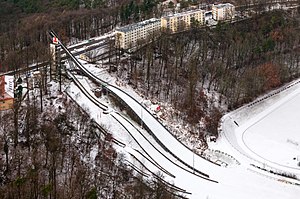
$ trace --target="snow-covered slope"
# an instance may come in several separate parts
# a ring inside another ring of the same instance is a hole
[[[139,103],[140,99],[134,91],[125,87],[117,88],[105,83],[105,86],[128,105],[151,131],[152,135],[141,129],[139,124],[132,122],[135,127],[130,124],[122,117],[118,114],[111,112],[110,116],[118,117],[118,122],[111,119],[105,119],[106,125],[119,129],[114,136],[122,138],[124,133],[126,139],[123,139],[127,146],[125,152],[132,153],[135,149],[137,158],[153,172],[164,171],[166,180],[172,182],[177,186],[191,193],[191,195],[186,195],[190,198],[250,199],[254,198],[259,199],[271,198],[278,199],[296,199],[300,194],[300,186],[285,182],[299,183],[295,180],[291,180],[279,175],[275,175],[260,168],[277,168],[271,162],[282,161],[286,154],[280,153],[281,149],[275,150],[280,157],[274,158],[275,154],[271,154],[265,149],[271,147],[275,148],[277,145],[269,145],[265,144],[274,137],[273,142],[281,143],[282,150],[286,152],[285,148],[291,144],[296,145],[299,135],[296,131],[300,129],[300,125],[297,125],[297,114],[294,114],[298,108],[297,104],[300,99],[297,94],[300,88],[297,84],[277,94],[263,100],[250,106],[246,106],[230,113],[223,118],[222,127],[222,134],[215,147],[234,156],[241,164],[234,167],[225,168],[216,165],[195,154],[181,143],[166,130],[163,125],[159,122]],[[91,105],[83,95],[77,95],[78,101],[84,106],[91,109],[91,114],[94,118],[98,118],[101,111]],[[98,77],[113,84],[115,80],[93,66],[89,66],[89,70],[94,74],[98,74]],[[290,122],[295,128],[282,127],[278,120],[284,115],[286,122]],[[298,172],[297,167],[293,168],[286,168],[287,165],[278,165],[279,162],[277,162],[278,170],[291,172],[288,169]],[[279,132],[291,130],[286,135]],[[263,135],[266,139],[256,140]],[[199,176],[193,174],[194,167],[196,172]],[[297,154],[291,154],[291,157],[296,157]],[[250,152],[255,149],[256,154]],[[272,132],[277,132],[275,137]],[[285,144],[284,139],[289,139]],[[158,148],[164,155],[158,152]],[[265,158],[259,158],[258,154]],[[139,128],[143,135],[137,130]],[[297,152],[296,148],[293,153]],[[168,156],[172,161],[168,160]],[[97,121],[101,122],[100,118]]]

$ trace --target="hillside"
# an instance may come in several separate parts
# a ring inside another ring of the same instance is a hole
[[[57,92],[57,85],[53,82],[47,94],[40,98],[38,91],[29,91],[23,102],[16,104],[14,110],[0,111],[0,198],[86,198],[90,199],[103,198],[140,198],[146,196],[153,198],[160,196],[164,198],[174,198],[172,191],[154,177],[151,181],[145,181],[140,174],[127,164],[123,154],[116,151],[113,145],[112,133],[97,125],[90,117],[87,111],[78,106],[68,95]]]

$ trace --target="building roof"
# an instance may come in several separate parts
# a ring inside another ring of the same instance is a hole
[[[174,2],[172,3],[177,4],[177,0],[165,0],[167,1],[163,1],[162,4],[165,5],[169,4],[170,2]]]
[[[196,13],[200,11],[204,12],[204,10],[200,9],[195,9],[197,10],[192,10],[184,12],[177,13],[169,15],[165,17],[162,18],[165,18],[178,17],[192,14]]]
[[[234,6],[230,3],[225,3],[223,4],[222,4],[212,5],[216,7],[219,9],[227,7],[232,7]]]
[[[151,19],[139,22],[140,23],[130,24],[122,27],[116,28],[116,31],[125,32],[129,32],[129,31],[137,29],[137,28],[145,26],[151,24],[158,22],[160,22],[160,19],[155,18],[151,18]]]
[[[0,100],[5,100],[14,99],[12,96],[7,93],[3,93],[5,94],[2,96],[0,96]]]
[[[105,54],[106,52],[101,49],[97,48],[99,49],[93,49],[88,51],[84,53],[82,53],[90,59],[95,59]]]

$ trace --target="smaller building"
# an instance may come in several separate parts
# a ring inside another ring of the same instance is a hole
[[[212,5],[212,18],[217,21],[231,20],[234,19],[235,15],[235,6],[229,3],[223,3],[225,4]]]
[[[94,63],[108,56],[108,53],[109,47],[105,48],[105,47],[101,48],[93,49],[87,51],[87,52],[80,54],[79,58],[90,63]]]
[[[80,54],[79,58],[85,61],[90,63],[94,63],[95,61],[95,56],[94,58],[91,54],[87,53],[83,53],[81,54]]]
[[[170,11],[174,9],[177,10],[180,8],[180,4],[178,0],[167,0],[160,3],[161,8],[163,8],[163,11]]]
[[[216,142],[217,141],[217,137],[213,135],[208,135],[207,134],[206,139],[208,143],[211,142]]]
[[[162,5],[166,7],[170,6],[170,4],[176,6],[177,6],[178,2],[177,0],[168,0],[161,2]]]
[[[5,110],[12,109],[13,108],[14,100],[14,80],[13,76],[0,76],[0,112],[1,110]]]
[[[203,25],[204,23],[204,10],[198,9],[197,10],[193,10],[180,13],[178,13],[164,17],[161,18],[161,22],[162,30],[167,32],[172,33],[183,31],[189,29],[192,25],[194,23],[199,25]]]
[[[117,28],[115,33],[116,33],[115,37],[116,41],[115,44],[117,48],[128,49],[130,49],[136,47],[139,41],[142,41],[153,36],[160,33],[161,26],[160,19],[154,18],[147,20],[137,23],[128,25],[123,27]]]

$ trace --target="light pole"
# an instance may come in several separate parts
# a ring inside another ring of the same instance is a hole
[[[195,151],[194,149],[195,147],[195,143],[193,143],[193,151],[192,149],[193,155],[193,173],[195,173],[194,159],[194,155]]]
[[[143,107],[141,107],[141,127],[143,130]]]

